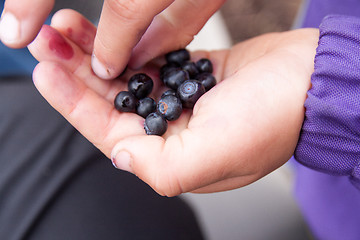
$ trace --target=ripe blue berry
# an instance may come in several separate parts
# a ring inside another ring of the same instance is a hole
[[[189,60],[190,60],[190,52],[185,49],[178,49],[180,50],[173,51],[166,54],[165,56],[167,63],[176,63],[180,65],[185,62]]]
[[[141,99],[147,97],[151,92],[153,88],[153,82],[151,78],[147,75],[143,73],[140,73],[133,75],[130,79],[128,83],[128,90],[132,93],[133,93],[136,98]]]
[[[177,96],[177,92],[175,90],[171,89],[170,89],[166,91],[161,95],[161,98],[165,98],[164,97],[169,95],[176,96]]]
[[[199,74],[196,78],[196,80],[200,81],[203,86],[204,86],[206,91],[210,90],[210,89],[216,85],[216,79],[211,73],[206,72]]]
[[[179,97],[183,104],[184,109],[185,108],[193,108],[193,107],[198,99],[205,93],[205,89],[204,87],[199,81],[195,80],[188,80],[181,84],[177,91]]]
[[[167,130],[169,121],[177,120],[180,116],[183,108],[193,108],[196,102],[202,95],[216,84],[216,78],[212,75],[213,67],[209,59],[203,58],[196,62],[190,62],[190,53],[185,49],[180,49],[164,55],[167,63],[161,67],[159,72],[160,78],[166,86],[171,88],[162,94],[161,98],[157,104],[152,98],[148,97],[152,90],[154,85],[153,81],[149,76],[144,73],[139,73],[134,75],[129,79],[128,86],[128,91],[122,91],[115,97],[114,102],[115,108],[121,112],[133,112],[145,118],[144,127],[146,134],[151,135],[157,135],[162,136]]]
[[[160,114],[156,112],[153,112],[147,116],[145,120],[144,127],[146,134],[151,135],[155,135],[162,136],[166,131],[168,126],[167,122],[164,117]]]
[[[117,110],[121,112],[134,112],[137,103],[137,99],[135,97],[131,92],[125,91],[120,91],[116,96],[114,100],[114,105]]]
[[[190,79],[188,72],[184,70],[180,69],[174,69],[174,70],[167,72],[164,77],[163,80],[166,86],[175,90],[185,81],[189,79]]]
[[[181,67],[182,67],[182,69],[188,72],[191,79],[193,79],[199,74],[199,70],[197,68],[195,63],[190,61],[186,61],[188,62],[183,63]]]
[[[178,97],[172,95],[168,95],[160,99],[157,105],[157,111],[167,119],[167,120],[172,121],[173,121],[179,118],[182,112],[182,103]]]
[[[200,73],[205,72],[207,72],[212,73],[213,71],[213,67],[212,63],[209,59],[203,58],[201,59],[196,62],[196,65]]]
[[[152,98],[148,97],[142,99],[140,99],[136,107],[136,113],[144,118],[145,118],[151,113],[155,111],[156,111],[156,103]]]
[[[174,63],[168,63],[164,65],[160,68],[160,69],[159,73],[160,77],[161,80],[163,81],[164,76],[169,72],[176,69],[181,69],[181,68],[178,64]]]

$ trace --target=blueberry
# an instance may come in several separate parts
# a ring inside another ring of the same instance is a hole
[[[148,97],[142,99],[140,99],[136,107],[136,113],[144,118],[145,118],[151,113],[155,111],[156,111],[156,103],[152,98]]]
[[[159,75],[160,73],[160,79],[163,81],[164,76],[169,72],[176,69],[181,69],[180,65],[179,65],[176,63],[168,63],[164,65],[160,68]]]
[[[190,79],[188,72],[184,70],[180,69],[174,69],[174,70],[167,72],[168,73],[164,76],[163,80],[166,86],[175,90],[185,81],[189,79]]]
[[[153,80],[147,75],[143,73],[140,73],[133,75],[130,79],[128,83],[128,90],[133,93],[136,98],[141,99],[147,97],[151,92],[153,88]]]
[[[189,60],[190,60],[190,52],[185,49],[181,49],[177,50],[167,53],[165,56],[167,63],[176,63],[180,65],[185,62]]]
[[[177,91],[179,97],[183,104],[184,109],[185,108],[193,108],[193,107],[198,99],[205,93],[205,89],[204,87],[199,81],[195,80],[188,80],[181,84]]]
[[[173,121],[179,118],[182,112],[182,103],[178,97],[172,95],[168,95],[160,99],[157,105],[157,111],[167,119],[167,120],[172,121]]]
[[[188,62],[183,63],[181,67],[182,67],[182,69],[188,72],[190,77],[190,78],[194,79],[199,73],[199,70],[197,68],[195,63],[190,61],[186,61]]]
[[[211,73],[205,72],[200,74],[196,77],[196,80],[200,81],[205,88],[206,91],[210,90],[210,89],[216,85],[216,79]]]
[[[156,135],[161,136],[166,132],[168,124],[167,123],[166,119],[160,114],[156,112],[153,112],[148,115],[145,120],[144,127],[146,134],[151,135]]]
[[[207,72],[212,73],[213,71],[213,67],[212,63],[209,59],[203,58],[201,59],[196,62],[196,65],[200,73],[205,72]]]
[[[116,96],[114,100],[114,105],[117,110],[121,112],[134,112],[137,103],[137,99],[135,97],[131,92],[125,91],[120,91]]]
[[[176,96],[177,96],[177,92],[175,90],[171,89],[170,89],[166,91],[161,95],[161,98],[165,98],[164,97],[169,95]]]

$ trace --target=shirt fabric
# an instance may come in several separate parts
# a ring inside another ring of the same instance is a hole
[[[308,93],[308,97],[305,103],[306,114],[299,141],[294,157],[301,164],[297,164],[295,193],[302,212],[310,228],[316,239],[332,240],[341,239],[360,239],[360,188],[359,177],[360,137],[360,104],[359,100],[360,88],[360,1],[356,0],[310,0],[302,27],[319,27],[320,33],[319,43],[315,58],[314,72],[311,78],[312,86]]]

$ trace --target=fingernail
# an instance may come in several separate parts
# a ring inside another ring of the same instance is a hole
[[[116,155],[111,158],[112,164],[113,164],[115,168],[133,173],[133,171],[131,167],[131,163],[132,159],[130,154],[126,151],[123,150],[119,152]]]
[[[92,68],[95,74],[99,77],[103,79],[110,79],[112,78],[111,73],[109,69],[105,67],[105,65],[101,62],[99,60],[95,55],[94,53],[92,56],[92,60],[91,62]]]
[[[8,44],[14,43],[18,41],[19,41],[20,35],[20,23],[18,19],[11,13],[7,12],[2,15],[0,23],[0,39],[3,43]]]

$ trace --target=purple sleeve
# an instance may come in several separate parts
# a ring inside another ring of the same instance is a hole
[[[295,159],[306,166],[316,170],[335,175],[343,175],[348,176],[353,184],[360,189],[360,18],[336,15],[332,15],[324,18],[319,28],[320,32],[319,44],[316,53],[315,59],[314,72],[311,78],[312,87],[308,92],[308,97],[305,103],[306,112],[305,119],[296,151],[295,152]]]

